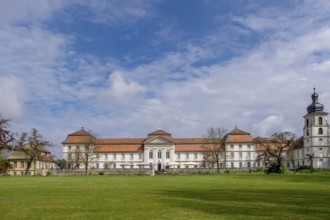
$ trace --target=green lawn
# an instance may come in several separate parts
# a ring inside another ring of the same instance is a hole
[[[191,175],[187,176],[87,176],[65,177],[0,177],[0,219],[148,219],[266,219],[330,219],[330,172],[321,174],[274,175],[254,174]]]

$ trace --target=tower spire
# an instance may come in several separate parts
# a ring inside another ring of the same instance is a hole
[[[310,104],[307,108],[308,115],[309,113],[318,112],[322,112],[324,108],[324,106],[320,103],[318,101],[318,94],[316,93],[316,89],[314,84],[313,93],[311,97],[312,99],[312,104]]]

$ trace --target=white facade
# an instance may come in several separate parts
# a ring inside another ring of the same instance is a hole
[[[104,139],[101,144],[97,144],[94,150],[90,166],[99,169],[109,168],[116,169],[134,168],[134,169],[151,167],[156,170],[161,170],[165,168],[196,168],[207,167],[204,161],[203,146],[206,142],[201,138],[172,138],[171,134],[164,132],[161,129],[149,134],[147,138],[133,139]],[[315,92],[312,96],[313,102],[307,109],[308,113],[304,117],[303,137],[301,145],[294,150],[295,168],[303,166],[310,166],[312,157],[314,168],[330,168],[329,126],[327,117],[328,113],[323,111],[323,105],[318,102],[318,96]],[[261,162],[256,161],[258,155],[262,153],[262,150],[256,148],[253,139],[250,134],[237,128],[225,135],[225,153],[222,153],[220,164],[221,168],[228,169],[247,169],[264,166]],[[63,158],[69,161],[73,161],[77,148],[81,150],[84,145],[78,141],[80,136],[90,135],[83,129],[68,136],[67,140],[63,142]],[[287,159],[287,165],[291,170],[293,167],[289,159],[288,155],[284,155]],[[81,163],[80,168],[85,167]],[[104,143],[106,147],[102,147]]]

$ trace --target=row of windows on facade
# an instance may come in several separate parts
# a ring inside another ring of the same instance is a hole
[[[249,144],[247,144],[247,148],[250,149],[251,149],[251,145]],[[232,149],[234,149],[234,144],[231,144],[230,147]],[[239,149],[242,149],[242,144],[237,145],[239,146]]]
[[[323,119],[324,118],[320,117],[318,119],[318,125],[323,125]],[[309,119],[306,119],[306,127],[310,126],[309,125]]]
[[[19,162],[15,161],[13,163],[13,168],[18,168],[18,164],[19,164],[19,168],[25,168],[25,162],[22,162],[24,161],[17,163]],[[45,166],[44,162],[39,162],[40,164],[38,165],[42,168],[44,168],[44,164]]]
[[[323,135],[323,129],[321,128],[318,129],[318,134],[321,135]],[[309,136],[309,131],[307,128],[306,133],[306,135]]]
[[[295,161],[295,166],[299,166],[297,167],[301,166],[310,165],[307,163],[306,165],[304,160],[303,159],[301,164],[299,160],[297,161]],[[323,158],[319,158],[318,161],[322,163],[324,162],[324,159]],[[289,167],[290,166],[290,162],[287,162],[287,166]]]
[[[300,152],[300,156],[303,157],[305,155],[305,151],[303,148],[301,151],[297,150],[299,151],[296,151],[296,156],[299,157],[299,152]],[[324,148],[320,147],[318,148],[319,152],[323,151],[323,149]],[[309,152],[309,150],[307,147],[307,152]]]
[[[189,153],[182,153],[185,155],[185,159],[187,160],[192,159]],[[154,155],[153,151],[149,151],[149,159],[153,159]],[[158,151],[157,154],[157,158],[160,159],[162,158],[162,151]],[[178,160],[183,159],[182,155],[181,153],[177,153],[177,155],[176,155]],[[166,159],[170,159],[170,151],[166,151]],[[230,156],[231,158],[235,158],[236,153],[234,152],[230,152]],[[251,152],[247,152],[246,154],[246,158],[251,158]],[[121,154],[121,160],[125,160],[126,159],[126,155],[125,154]],[[238,153],[240,159],[244,158],[243,157],[243,153],[241,152]],[[198,159],[198,154],[196,153],[194,153],[193,159]],[[129,155],[129,159],[132,160],[133,160],[134,156],[132,153]],[[109,159],[109,155],[108,154],[104,154],[104,158],[107,160]],[[116,160],[117,158],[117,154],[112,154],[113,156],[113,160]],[[69,153],[68,155],[68,159],[71,160],[72,158],[72,154]],[[143,156],[143,154],[138,154],[139,156],[139,160],[142,160]],[[100,159],[100,155],[98,154],[96,154],[96,159]]]
[[[241,168],[245,167],[250,168],[254,165],[256,167],[260,167],[261,165],[261,163],[259,162],[254,163],[250,162],[247,162],[244,166],[243,162],[238,162],[239,168]],[[176,168],[198,168],[198,165],[177,165]],[[100,168],[100,164],[99,163],[95,163],[95,168],[98,169]],[[231,168],[235,168],[235,163],[233,162],[231,162],[230,165]],[[116,163],[112,163],[114,164],[111,164],[112,168],[117,168],[117,164]],[[220,167],[223,168],[225,168],[224,167],[223,163],[220,163]],[[133,168],[134,166],[134,164],[132,164],[131,163],[130,168]],[[201,166],[204,167],[205,167],[205,164]],[[126,165],[125,165],[126,167],[128,166]]]
[[[244,145],[240,144],[238,145],[239,149],[242,149],[242,146]],[[251,149],[251,145],[249,144],[247,144],[247,148],[250,149]],[[72,148],[70,144],[68,147],[69,152],[71,149],[72,151]],[[234,149],[234,144],[231,144],[230,147],[232,149]],[[77,147],[76,145],[76,149],[79,150],[80,148],[79,144]],[[85,148],[85,150],[88,150],[89,149],[87,145]]]
[[[78,144],[76,147],[76,150],[80,150],[80,146]],[[85,150],[88,151],[90,147],[89,146],[85,146]],[[71,151],[72,148],[70,144],[68,147],[69,152],[70,151]],[[84,147],[81,148],[84,149]]]

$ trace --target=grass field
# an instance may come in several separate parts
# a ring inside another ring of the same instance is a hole
[[[0,177],[0,219],[300,219],[330,219],[330,173],[323,174],[272,175],[256,174],[191,175],[187,176],[87,176],[57,177]]]

